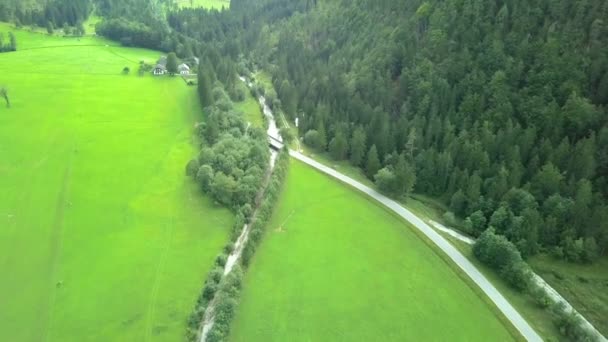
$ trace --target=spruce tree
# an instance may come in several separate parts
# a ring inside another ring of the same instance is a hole
[[[367,155],[366,169],[366,173],[369,178],[372,179],[381,167],[376,146],[372,145]]]

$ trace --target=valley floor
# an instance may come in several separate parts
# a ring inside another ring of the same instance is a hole
[[[195,87],[187,87],[180,78],[138,77],[135,71],[140,60],[154,62],[160,53],[148,50],[120,48],[105,40],[92,37],[66,38],[16,30],[5,24],[0,24],[0,32],[15,31],[20,49],[16,52],[0,54],[0,83],[8,87],[12,105],[10,109],[0,106],[0,264],[4,278],[0,285],[0,340],[5,341],[179,341],[183,339],[185,323],[215,256],[226,242],[233,218],[229,211],[202,197],[197,186],[184,176],[184,167],[196,152],[191,128],[202,118]],[[130,75],[121,75],[125,65],[133,71]]]

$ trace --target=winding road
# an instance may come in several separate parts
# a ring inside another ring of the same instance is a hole
[[[490,299],[527,341],[542,341],[542,339],[521,315],[517,311],[472,263],[465,257],[443,237],[423,221],[411,212],[400,205],[400,204],[369,187],[364,185],[359,182],[296,151],[290,151],[290,156],[338,180],[355,188],[376,200],[410,223],[420,231],[449,257],[458,267],[464,271]]]

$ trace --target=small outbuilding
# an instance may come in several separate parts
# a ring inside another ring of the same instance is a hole
[[[181,75],[189,75],[190,73],[190,68],[187,64],[183,63],[178,66],[178,71],[180,74]]]

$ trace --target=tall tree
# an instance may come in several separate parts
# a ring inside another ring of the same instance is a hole
[[[342,133],[338,133],[331,141],[329,145],[329,151],[332,157],[336,160],[342,160],[346,158],[348,150],[348,142]]]
[[[370,149],[367,154],[366,169],[366,173],[370,178],[374,177],[380,168],[381,166],[378,155],[377,147],[374,144]]]
[[[397,193],[402,196],[408,194],[412,191],[416,181],[416,176],[414,168],[407,162],[404,154],[402,153],[398,158],[397,163],[395,167]]]
[[[352,164],[356,166],[360,166],[364,159],[366,151],[366,135],[364,130],[360,126],[354,130],[350,145],[350,160]]]
[[[167,55],[167,62],[166,67],[168,72],[173,75],[174,74],[178,73],[178,60],[176,55],[173,51]]]
[[[205,107],[209,106],[213,104],[212,93],[211,95],[212,89],[212,83],[210,79],[211,75],[209,74],[211,73],[204,63],[200,63],[198,72],[197,76],[198,80],[198,91],[199,97],[201,104]]]

